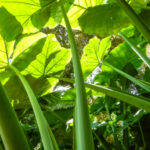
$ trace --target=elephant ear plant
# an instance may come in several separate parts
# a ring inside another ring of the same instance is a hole
[[[75,146],[74,144],[75,149],[88,150],[93,150],[94,148],[93,139],[90,125],[88,112],[88,108],[84,85],[82,72],[80,62],[78,51],[69,21],[66,14],[62,1],[58,1],[58,5],[60,5],[63,16],[67,27],[69,39],[70,41],[72,52],[73,63],[75,75],[75,80],[77,92],[77,95],[75,107]],[[44,150],[55,150],[59,149],[56,142],[51,130],[40,108],[36,98],[31,88],[25,78],[24,78],[16,67],[12,65],[9,65],[9,68],[15,72],[10,74],[16,73],[23,85],[26,91],[28,96],[35,115],[41,136],[42,141],[44,148]],[[18,147],[21,145],[17,145],[17,139],[12,140],[10,137],[10,141],[15,144],[14,145],[10,145],[8,141],[5,142],[4,136],[2,136],[6,149],[11,150],[17,150],[22,149]],[[27,140],[22,140],[22,143],[20,141],[19,143],[23,145],[27,145],[24,149],[29,149],[29,147],[27,148],[28,145],[26,141]],[[21,129],[19,128],[23,138],[25,139]],[[1,134],[4,135],[2,131],[5,129],[1,128]],[[8,126],[10,126],[10,123],[8,123]],[[7,132],[12,132],[8,130]],[[18,122],[18,126],[20,127],[19,124]],[[24,142],[26,144],[22,144]],[[11,119],[10,122],[12,121]],[[5,131],[7,130],[6,128]]]
[[[16,1],[12,0],[0,0],[0,135],[3,143],[2,147],[0,142],[0,150],[3,149],[3,144],[6,150],[29,150],[35,148],[30,137],[26,136],[22,120],[19,121],[14,109],[11,104],[11,100],[22,100],[24,105],[23,111],[27,109],[25,103],[28,99],[28,105],[30,110],[35,117],[36,134],[38,132],[39,136],[36,144],[41,144],[40,150],[58,150],[64,148],[66,138],[60,140],[57,135],[60,128],[64,127],[66,122],[73,118],[73,129],[70,127],[73,131],[73,144],[68,142],[74,150],[93,150],[99,147],[103,150],[115,149],[120,150],[132,149],[135,138],[132,134],[132,130],[131,126],[135,124],[139,125],[142,137],[143,147],[147,147],[141,125],[139,121],[142,117],[150,111],[150,101],[148,95],[150,91],[149,76],[150,61],[145,52],[144,44],[150,41],[150,33],[149,28],[129,4],[126,0],[91,0],[29,0],[20,0]],[[148,73],[143,77],[146,81],[136,77],[139,68],[142,63]],[[103,112],[107,112],[106,119],[103,123],[96,121],[97,114],[103,114]],[[73,63],[73,68],[74,80],[65,76],[65,70],[71,77],[72,71],[69,72],[67,66]],[[70,88],[59,92],[59,86],[65,87],[59,81],[64,81]],[[128,91],[131,85],[137,88],[138,94],[136,95]],[[75,34],[82,34],[85,38],[83,43],[78,38],[76,43]],[[58,27],[65,31],[64,36],[66,38],[62,43],[61,38]],[[113,37],[117,37],[120,40],[115,46]],[[142,40],[143,44],[142,50],[137,46]],[[82,57],[79,54],[80,45],[83,49]],[[74,26],[83,31],[73,30]],[[138,145],[135,141],[135,149],[138,149]],[[14,88],[17,93],[12,93]],[[59,25],[65,24],[65,28]],[[126,67],[129,63],[131,68]],[[90,98],[92,103],[87,102]],[[114,112],[117,115],[113,118]],[[145,39],[144,43],[143,41],[142,35]],[[33,128],[29,127],[34,133]],[[140,0],[145,4],[147,2]],[[30,132],[27,127],[27,133]],[[62,132],[59,133],[62,138]],[[66,40],[68,43],[63,44]],[[68,63],[71,59],[72,63]],[[131,3],[136,3],[132,0]],[[84,42],[84,47],[81,46]],[[63,111],[68,112],[63,114]]]

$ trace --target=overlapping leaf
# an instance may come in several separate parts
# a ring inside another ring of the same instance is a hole
[[[11,103],[16,109],[20,109],[30,106],[30,103],[27,95],[25,91],[23,86],[20,81],[17,77],[18,76],[14,76],[12,77],[6,82],[4,86],[6,90],[11,101]],[[47,82],[49,81],[43,78],[39,78],[37,79],[33,77],[30,75],[26,75],[25,77],[27,81],[28,81],[34,92],[37,97],[44,93],[50,86],[49,82]]]
[[[82,57],[81,62],[84,78],[88,77],[95,68],[102,62],[104,55],[106,55],[111,45],[110,37],[107,37],[100,41],[100,39],[96,38],[94,38],[90,40],[88,45],[84,48],[84,53]]]
[[[59,6],[56,0],[33,0],[35,1],[29,0],[16,0],[18,1],[10,0],[0,0],[0,6],[4,6],[8,11],[14,15],[24,28],[24,33],[29,33],[38,31],[40,29],[46,25],[53,27],[57,24],[55,23],[60,23],[62,17]],[[68,4],[67,2],[65,6],[66,8],[66,10],[68,10],[70,6],[69,2]]]
[[[8,42],[5,42],[5,45],[8,47],[2,47],[1,56],[4,56],[0,58],[1,60],[1,61],[0,65],[2,69],[0,71],[0,80],[2,80],[14,74],[11,69],[8,68],[8,64],[14,65],[15,66],[21,71],[25,69],[30,63],[31,62],[36,58],[36,55],[40,53],[44,44],[45,40],[45,38],[41,38],[42,36],[43,35],[39,33],[34,36],[36,37],[32,36],[28,38],[28,42],[23,40],[20,43],[20,45],[14,49],[14,41],[10,48],[8,46],[10,46]],[[31,39],[32,37],[32,41],[30,43],[29,39]],[[7,51],[8,49],[9,48],[9,51]],[[2,42],[4,42],[3,40]]]
[[[118,5],[119,4],[111,3],[113,4],[98,5],[100,6],[92,7],[88,8],[84,13],[79,19],[79,23],[82,29],[85,33],[92,34],[96,34],[102,37],[104,37],[108,35],[114,34],[119,32],[123,27],[127,27],[128,26],[130,22],[129,22],[128,18],[125,13]]]
[[[111,51],[111,52],[105,60],[104,63],[107,62],[112,65],[117,67],[117,68],[121,70],[127,63],[131,63],[134,67],[135,68],[137,69],[142,63],[142,62],[139,58],[131,49],[126,43],[122,43],[124,44],[121,44],[117,47]],[[104,82],[108,82],[110,80],[116,75],[112,69],[104,65],[102,65],[102,72],[95,77],[95,80],[99,82],[100,83]],[[144,52],[144,49],[143,50]]]
[[[4,7],[0,7],[0,33],[4,40],[7,41],[12,41],[20,34],[21,34],[23,29],[22,28],[21,24],[17,21],[15,17],[8,12]]]
[[[79,27],[78,20],[78,19],[84,12],[88,7],[91,7],[99,5],[104,4],[104,1],[106,0],[74,0],[74,2],[72,2],[73,3],[67,14],[68,17],[72,27],[74,28],[78,28]],[[72,3],[70,2],[68,2],[70,3]]]
[[[45,43],[42,49],[42,51],[36,58],[36,60],[35,60],[30,64],[26,70],[29,73],[36,77],[38,77],[49,74],[60,74],[65,69],[65,65],[69,62],[70,58],[70,50],[63,48],[62,48],[56,40],[54,35],[49,35],[47,38]]]
[[[6,69],[9,64],[17,65],[15,66],[19,67],[19,69],[20,71],[25,69],[26,66],[34,59],[35,59],[36,55],[41,51],[43,43],[44,43],[44,39],[40,39],[44,37],[44,34],[40,33],[37,33],[29,35],[22,35],[22,33],[23,29],[21,25],[14,16],[7,11],[4,7],[1,7],[0,10],[0,55],[1,55],[0,59],[0,63],[1,73],[0,78],[2,79],[6,77],[9,77],[10,74],[12,74],[12,71],[8,69]]]

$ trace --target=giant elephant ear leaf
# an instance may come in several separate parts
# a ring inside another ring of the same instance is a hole
[[[36,59],[31,63],[25,71],[26,71],[36,77],[45,76],[43,75],[52,74],[59,74],[63,72],[65,68],[65,66],[70,60],[70,50],[68,49],[62,48],[58,42],[56,40],[54,35],[49,35],[46,40],[45,44],[43,46],[41,53],[37,55]]]
[[[108,63],[121,70],[123,69],[123,68],[126,64],[131,63],[134,67],[136,70],[142,63],[142,62],[138,57],[126,43],[123,43],[119,45],[111,51],[107,57],[105,58],[104,63]],[[104,65],[101,66],[102,72],[96,75],[95,77],[95,81],[99,82],[100,83],[108,82],[109,81],[113,78],[116,77],[116,73],[109,67]],[[141,49],[143,53],[145,53],[145,49],[141,48],[143,49]]]
[[[73,4],[71,6],[71,7],[68,12],[67,15],[69,19],[70,23],[72,27],[73,28],[77,28],[79,27],[78,20],[78,19],[84,12],[88,7],[93,7],[99,5],[104,4],[105,0],[72,0],[68,2]],[[65,23],[63,22],[62,22],[63,24]]]
[[[85,33],[91,34],[95,34],[101,36],[101,37],[105,37],[105,36],[118,33],[121,29],[128,26],[130,22],[129,22],[128,18],[124,12],[116,3],[111,3],[113,4],[109,4],[101,5],[93,7],[89,7],[82,15],[79,19],[79,24],[82,29]]]
[[[0,6],[2,6],[6,8],[9,12],[13,14],[22,25],[24,29],[24,31],[22,32],[27,33],[36,32],[43,28],[45,26],[53,27],[60,23],[62,19],[62,14],[60,13],[60,9],[58,5],[56,0],[17,0],[18,1],[10,0],[0,0]],[[70,3],[66,3],[66,10],[68,10],[71,4]]]
[[[35,32],[40,28],[45,25],[48,20],[50,16],[50,0],[49,5],[47,1],[42,5],[41,5],[39,0],[34,1],[28,0],[20,0],[16,1],[10,0],[6,1],[4,0],[0,0],[0,5],[6,8],[9,12],[13,14],[16,18],[22,25],[24,29],[24,33]]]
[[[8,41],[12,41],[15,40],[15,39],[18,35],[22,33],[22,29],[23,30],[21,25],[12,14],[9,13],[4,7],[0,7],[0,33],[4,40]]]
[[[30,106],[30,103],[27,95],[25,91],[23,86],[20,81],[17,77],[18,76],[12,76],[5,84],[4,86],[7,92],[12,104],[16,109],[20,109]],[[47,79],[43,78],[35,78],[30,75],[26,75],[25,77],[28,82],[33,90],[36,96],[37,97],[38,97],[42,94],[48,89],[49,89],[50,85]]]
[[[2,57],[0,59],[0,68],[1,66],[0,73],[0,80],[4,80],[5,78],[9,77],[15,73],[7,66],[10,64],[11,64],[18,68],[19,71],[23,71],[36,57],[42,50],[42,48],[45,42],[46,38],[42,38],[42,34],[40,33],[39,33],[35,35],[30,37],[29,35],[28,39],[32,38],[32,42],[28,41],[24,39],[18,44],[16,48],[13,47],[14,43],[15,42],[7,42],[3,40],[0,41],[1,45],[0,44],[1,49],[0,53]]]

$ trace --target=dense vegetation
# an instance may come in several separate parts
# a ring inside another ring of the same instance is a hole
[[[150,137],[150,75],[150,16],[150,0],[15,0],[0,0],[0,104],[0,150],[28,150],[32,149],[37,150],[69,150],[73,149],[82,150],[150,150],[150,145],[149,141]]]

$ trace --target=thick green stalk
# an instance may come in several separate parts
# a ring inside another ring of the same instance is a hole
[[[90,126],[89,115],[88,111],[88,107],[85,90],[83,77],[81,67],[80,60],[79,56],[78,51],[74,37],[69,21],[64,8],[62,0],[59,0],[59,3],[61,7],[62,12],[65,22],[67,29],[72,52],[72,56],[74,72],[75,76],[76,92],[77,96],[76,96],[75,115],[75,134],[76,146],[75,146],[77,150],[93,150],[94,148],[93,138]]]
[[[134,95],[130,94],[126,92],[124,92],[114,88],[110,88],[99,85],[95,85],[86,83],[84,83],[85,87],[89,88],[96,91],[101,92],[108,95],[109,96],[123,101],[124,102],[125,102],[134,106],[148,111],[149,113],[150,111],[150,100],[147,98]],[[57,78],[64,81],[71,83],[74,83],[75,81],[71,79],[67,78],[55,77]]]
[[[30,150],[29,145],[22,129],[20,125],[14,110],[13,109],[5,92],[0,82],[0,134],[1,136],[6,150]]]
[[[10,67],[17,75],[21,81],[26,91],[28,96],[34,112],[37,122],[41,136],[42,142],[43,142],[44,150],[57,150],[59,149],[57,145],[53,134],[52,133],[52,132],[48,124],[40,107],[37,100],[35,95],[34,95],[33,91],[28,83],[25,78],[21,74],[14,66],[10,66]]]
[[[150,61],[148,57],[144,54],[140,51],[142,50],[140,50],[126,37],[121,31],[120,34],[122,38],[123,38],[132,49],[141,59],[150,69]]]
[[[143,35],[148,42],[150,42],[150,32],[148,28],[147,27],[138,16],[127,2],[124,1],[126,0],[115,0],[117,1],[121,4],[120,5],[124,10],[132,22]]]

